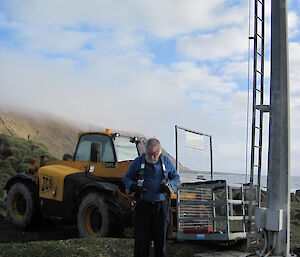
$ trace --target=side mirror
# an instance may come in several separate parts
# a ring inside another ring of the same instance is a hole
[[[91,150],[90,161],[93,162],[101,162],[102,150],[102,144],[97,142],[93,142],[91,145]]]
[[[69,154],[64,154],[62,159],[65,161],[72,161],[73,160],[73,156]]]

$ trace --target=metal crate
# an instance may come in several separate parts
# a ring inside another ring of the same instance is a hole
[[[190,183],[185,183],[180,186],[177,193],[177,239],[182,240],[206,240],[225,241],[241,239],[245,239],[247,235],[246,232],[246,223],[247,219],[246,214],[246,209],[247,209],[244,192],[244,186],[241,184],[232,184],[228,183],[224,180],[216,180],[214,181],[210,181]]]

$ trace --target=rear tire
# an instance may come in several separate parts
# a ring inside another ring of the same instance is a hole
[[[35,211],[35,203],[33,194],[27,186],[22,183],[18,182],[11,187],[8,192],[6,199],[6,207],[9,220],[15,225],[21,228],[25,228],[29,227],[32,223]]]

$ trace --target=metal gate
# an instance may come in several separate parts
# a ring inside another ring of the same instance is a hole
[[[212,137],[209,135],[184,128],[175,125],[176,154],[176,168],[180,174],[183,179],[188,182],[200,180],[203,175],[213,180],[213,170],[212,147]]]
[[[175,126],[176,144],[176,166],[181,178],[181,185],[178,189],[177,196],[177,239],[182,240],[216,240],[223,241],[241,239],[246,238],[246,229],[245,224],[249,201],[248,200],[249,190],[247,186],[240,184],[231,184],[224,180],[213,180],[212,138],[211,136],[184,128]],[[205,176],[211,179],[205,181]],[[247,197],[245,193],[247,190]]]

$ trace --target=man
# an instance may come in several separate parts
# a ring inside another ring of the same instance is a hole
[[[149,257],[149,252],[150,240],[154,240],[154,247],[155,257],[166,257],[166,238],[169,216],[169,205],[168,198],[170,194],[170,188],[175,191],[179,183],[179,176],[174,166],[168,157],[162,154],[162,150],[159,140],[152,138],[146,141],[145,154],[135,159],[131,165],[125,176],[125,187],[130,192],[135,192],[137,198],[134,210],[134,228],[135,240],[134,257]]]

